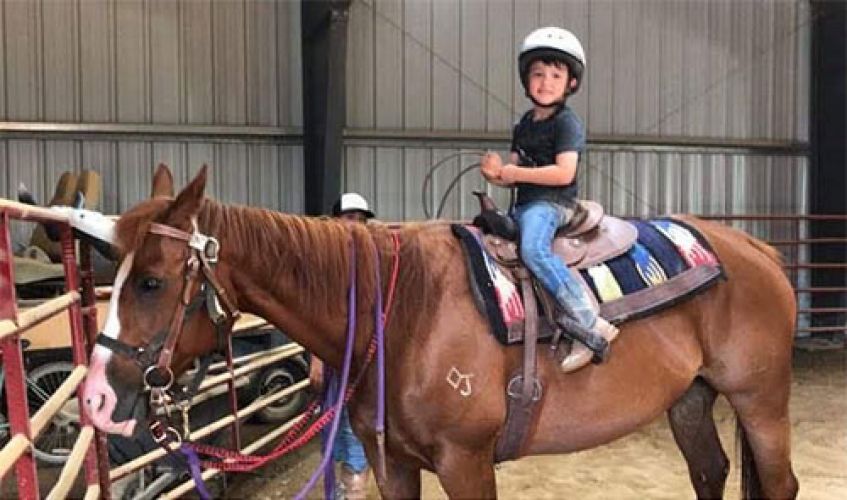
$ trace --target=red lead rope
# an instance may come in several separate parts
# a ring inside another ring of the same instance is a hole
[[[275,448],[265,455],[249,455],[225,448],[197,443],[187,443],[196,453],[218,458],[222,461],[201,461],[204,467],[223,471],[244,472],[251,471],[303,446],[316,436],[331,421],[335,414],[335,409],[331,408],[316,418],[319,402],[315,398],[292,426],[283,436]],[[399,275],[399,258],[400,242],[396,232],[392,232],[394,255],[391,276],[388,286],[385,306],[383,314],[384,324],[387,325],[395,296],[396,286]],[[375,335],[371,337],[366,353],[365,361],[354,382],[344,395],[344,405],[347,403],[362,380],[373,358],[377,348]],[[304,427],[313,420],[310,426],[303,431]]]

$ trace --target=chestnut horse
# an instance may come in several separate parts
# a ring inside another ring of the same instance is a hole
[[[683,217],[703,234],[723,263],[727,278],[698,296],[650,317],[625,323],[608,362],[565,375],[548,355],[539,354],[539,376],[544,389],[522,455],[567,453],[602,445],[632,432],[667,411],[673,433],[688,466],[697,497],[722,497],[729,466],[711,412],[717,395],[722,393],[734,407],[740,427],[745,496],[795,498],[798,486],[790,464],[790,423],[788,410],[796,301],[774,250],[743,232],[714,223]],[[358,324],[351,376],[361,369],[374,328],[372,308],[377,284],[385,293],[395,250],[390,229],[380,224],[347,226],[335,221],[290,215],[241,206],[227,206],[205,198],[206,167],[174,198],[171,171],[161,165],[154,175],[153,196],[119,217],[116,234],[122,261],[104,334],[130,346],[148,346],[157,332],[166,331],[180,299],[186,265],[186,242],[150,232],[151,223],[216,237],[221,245],[215,273],[221,286],[239,309],[263,317],[336,369],[342,365],[347,318],[346,311],[351,238],[357,249]],[[395,301],[386,330],[386,477],[378,483],[383,497],[419,497],[421,469],[434,471],[449,497],[496,497],[494,447],[505,425],[507,378],[521,365],[521,348],[500,346],[473,301],[461,248],[445,224],[410,224],[399,230],[399,271]],[[138,365],[98,344],[84,391],[87,411],[100,430],[131,435],[143,426],[148,404]],[[214,328],[207,314],[188,315],[171,365],[175,373],[183,372],[196,357],[212,350],[216,344]],[[378,459],[374,428],[376,371],[372,365],[350,404],[352,422],[372,464]],[[374,283],[374,265],[381,265],[383,283]],[[457,373],[463,376],[460,388],[447,381]]]

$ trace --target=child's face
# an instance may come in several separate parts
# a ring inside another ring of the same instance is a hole
[[[565,64],[558,65],[554,64],[548,64],[539,60],[532,63],[529,70],[528,85],[529,94],[534,100],[542,105],[547,106],[560,102],[564,99],[569,80],[569,71]]]

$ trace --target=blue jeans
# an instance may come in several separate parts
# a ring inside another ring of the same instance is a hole
[[[558,228],[567,224],[573,212],[561,205],[546,201],[534,201],[516,207],[514,217],[520,228],[520,251],[523,262],[548,291],[564,307],[573,311],[577,321],[587,328],[592,329],[596,321],[596,315],[590,307],[590,301],[584,290],[573,277],[563,261],[552,252],[552,241]]]
[[[338,432],[335,439],[333,453],[333,458],[336,462],[340,462],[356,473],[360,473],[369,467],[362,444],[355,435],[351,427],[347,408],[345,407],[342,412]]]

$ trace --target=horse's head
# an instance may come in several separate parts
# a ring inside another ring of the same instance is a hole
[[[114,284],[108,316],[92,355],[89,374],[84,389],[85,409],[97,428],[107,432],[133,436],[149,410],[146,388],[156,397],[161,396],[194,359],[213,350],[217,341],[217,333],[212,318],[219,310],[219,269],[212,271],[210,262],[217,258],[217,242],[200,234],[197,228],[197,217],[203,201],[206,176],[205,166],[179,196],[173,197],[173,178],[166,166],[160,165],[153,178],[153,196],[122,215],[116,227],[116,243],[122,259]],[[231,318],[218,316],[226,325]]]

